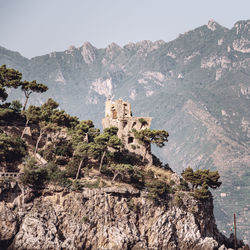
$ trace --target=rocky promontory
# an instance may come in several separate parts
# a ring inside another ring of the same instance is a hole
[[[125,249],[199,249],[227,249],[232,243],[218,231],[213,214],[213,202],[211,198],[205,201],[197,201],[187,192],[180,192],[179,197],[169,194],[165,201],[157,202],[148,198],[147,191],[141,191],[128,185],[122,185],[98,188],[85,188],[75,191],[69,189],[51,185],[39,192],[24,187],[20,184],[12,182],[12,185],[1,185],[1,194],[9,188],[9,195],[1,196],[0,207],[0,241],[1,249]],[[14,198],[12,194],[16,185],[20,186],[21,193]]]

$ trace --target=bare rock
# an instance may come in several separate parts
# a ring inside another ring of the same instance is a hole
[[[70,192],[63,194],[63,192],[51,192],[47,195],[35,199],[29,208],[23,207],[22,210],[13,210],[9,209],[6,203],[1,203],[0,210],[0,240],[8,242],[9,249],[114,249],[184,249],[203,249],[208,250],[217,249],[225,242],[223,236],[218,232],[212,212],[212,199],[203,203],[195,201],[188,193],[184,194],[182,207],[175,206],[170,197],[163,204],[157,204],[143,195],[137,190],[133,188],[122,187],[110,187],[99,189],[89,189],[85,188],[82,193]]]

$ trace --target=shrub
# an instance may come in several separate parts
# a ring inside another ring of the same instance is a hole
[[[64,157],[60,157],[62,156],[58,157],[57,157],[55,161],[56,164],[58,165],[62,165],[63,166],[67,164],[68,162],[68,160]]]
[[[56,143],[55,152],[55,154],[58,156],[63,156],[72,157],[72,151],[73,153],[72,145],[66,140],[62,138]]]
[[[16,101],[11,102],[13,103],[7,103],[0,105],[0,125],[8,125],[13,123],[17,121],[23,121],[23,117],[21,116],[20,109],[20,102]]]
[[[12,136],[8,136],[8,135],[4,133],[0,133],[0,161],[1,165],[3,164],[7,165],[12,163],[16,163],[22,159],[27,153],[27,147],[24,141],[21,139],[17,137]]]
[[[25,167],[29,169],[37,169],[38,168],[36,159],[34,157],[30,157],[28,158],[27,158],[25,163]]]
[[[21,105],[20,101],[16,100],[13,100],[10,106],[12,110],[13,108],[14,112],[18,113],[21,112],[22,104]]]
[[[174,200],[175,204],[180,207],[183,205],[183,194],[179,192],[177,192],[176,194],[175,192]]]
[[[70,185],[71,183],[71,182],[68,178],[67,180],[66,172],[61,170],[58,166],[53,163],[49,163],[46,168],[48,176],[48,180],[53,183],[65,187]]]
[[[139,118],[139,122],[140,122],[142,126],[147,125],[149,123],[143,118]]]
[[[153,201],[158,201],[162,199],[165,199],[168,193],[169,194],[171,192],[171,188],[164,182],[156,179],[154,179],[149,182],[146,182],[145,185],[148,192],[148,196],[149,198],[155,200]]]
[[[52,145],[50,145],[45,149],[43,151],[43,158],[44,158],[48,161],[53,161],[53,160],[55,157],[55,150]]]
[[[138,203],[135,203],[133,198],[129,198],[131,199],[128,199],[127,205],[129,209],[130,210],[136,213],[140,212],[138,211],[140,208]]]
[[[68,163],[66,166],[66,168],[65,172],[67,177],[75,178],[75,177],[77,173],[78,167],[80,163],[81,159],[77,157],[73,157]]]
[[[74,180],[72,183],[71,189],[74,191],[77,191],[82,189],[83,185],[82,183],[77,180]]]
[[[33,158],[29,158],[26,162],[24,170],[24,174],[21,176],[21,180],[24,185],[28,185],[33,187],[34,188],[43,188],[45,184],[49,183],[49,182],[65,187],[71,185],[71,180],[67,179],[65,171],[60,170],[56,164],[49,162],[46,166],[38,166],[36,160]]]
[[[101,170],[101,174],[103,174],[107,176],[112,177],[113,175],[113,173],[108,165],[104,164]]]
[[[119,177],[120,180],[127,182],[138,182],[142,177],[140,170],[139,171],[138,167],[130,165],[131,164],[112,164],[109,166],[109,170],[113,173],[113,179],[112,181]]]
[[[174,186],[175,184],[176,183],[172,180],[170,180],[169,184],[171,185],[169,186]]]
[[[146,172],[145,176],[149,178],[153,178],[152,179],[154,178],[154,173],[152,169],[150,169]]]
[[[177,190],[185,191],[189,191],[189,187],[187,182],[183,179],[181,177],[180,182],[180,186],[179,184],[177,188],[179,189]]]
[[[6,125],[13,121],[15,117],[15,113],[12,109],[8,108],[1,108],[0,106],[0,125]]]
[[[114,159],[113,157],[114,162],[119,163],[134,165],[141,165],[142,163],[140,156],[134,153],[132,153],[127,150],[124,150],[120,152],[114,152]]]
[[[82,222],[85,223],[89,223],[90,221],[88,217],[89,216],[83,216],[82,218]]]
[[[190,194],[196,199],[199,200],[204,200],[208,199],[211,195],[211,194],[208,189],[208,186],[205,184],[203,184],[201,188],[198,188],[194,190],[195,191]]]
[[[203,186],[203,184],[205,184],[209,187],[213,189],[214,189],[218,188],[221,184],[222,183],[218,181],[220,177],[218,171],[202,170],[192,171],[194,170],[190,167],[189,167],[183,171],[181,175],[186,181],[191,183],[195,189],[196,188],[199,186]]]
[[[84,187],[92,189],[97,188],[99,188],[101,179],[100,180],[100,176],[97,180],[90,182],[84,182]]]
[[[61,146],[57,146],[55,150],[56,155],[61,156],[67,156],[67,146],[63,145],[59,145]]]
[[[24,171],[23,175],[21,177],[21,182],[25,185],[27,185],[38,188],[42,188],[48,180],[48,174],[46,169],[45,168],[35,169],[29,168],[25,168]]]

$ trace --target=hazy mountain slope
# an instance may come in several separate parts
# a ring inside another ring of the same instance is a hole
[[[189,165],[195,168],[203,168],[218,169],[222,177],[223,184],[220,190],[216,192],[216,218],[220,228],[229,233],[233,218],[233,212],[237,213],[239,220],[239,228],[246,239],[250,237],[250,209],[249,186],[250,180],[249,161],[249,143],[250,131],[249,127],[250,87],[250,21],[238,21],[231,30],[227,29],[212,21],[205,25],[181,35],[176,39],[167,43],[163,41],[152,42],[148,41],[128,44],[122,48],[115,44],[110,45],[104,49],[97,49],[89,43],[85,43],[79,48],[71,47],[63,52],[54,52],[50,54],[33,58],[29,60],[16,53],[0,47],[0,64],[4,63],[21,71],[26,79],[36,79],[47,84],[50,89],[45,95],[34,98],[38,103],[50,96],[60,102],[61,107],[83,119],[92,119],[99,128],[101,124],[101,120],[104,115],[104,100],[111,95],[114,99],[122,98],[132,103],[133,115],[146,115],[154,117],[152,127],[167,129],[170,134],[169,144],[159,154],[165,161],[169,162],[172,168],[180,172]],[[13,93],[14,98],[18,93]]]

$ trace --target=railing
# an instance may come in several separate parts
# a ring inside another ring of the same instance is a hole
[[[3,177],[7,178],[10,177],[14,178],[18,178],[22,175],[20,173],[16,172],[0,172],[0,178]]]

